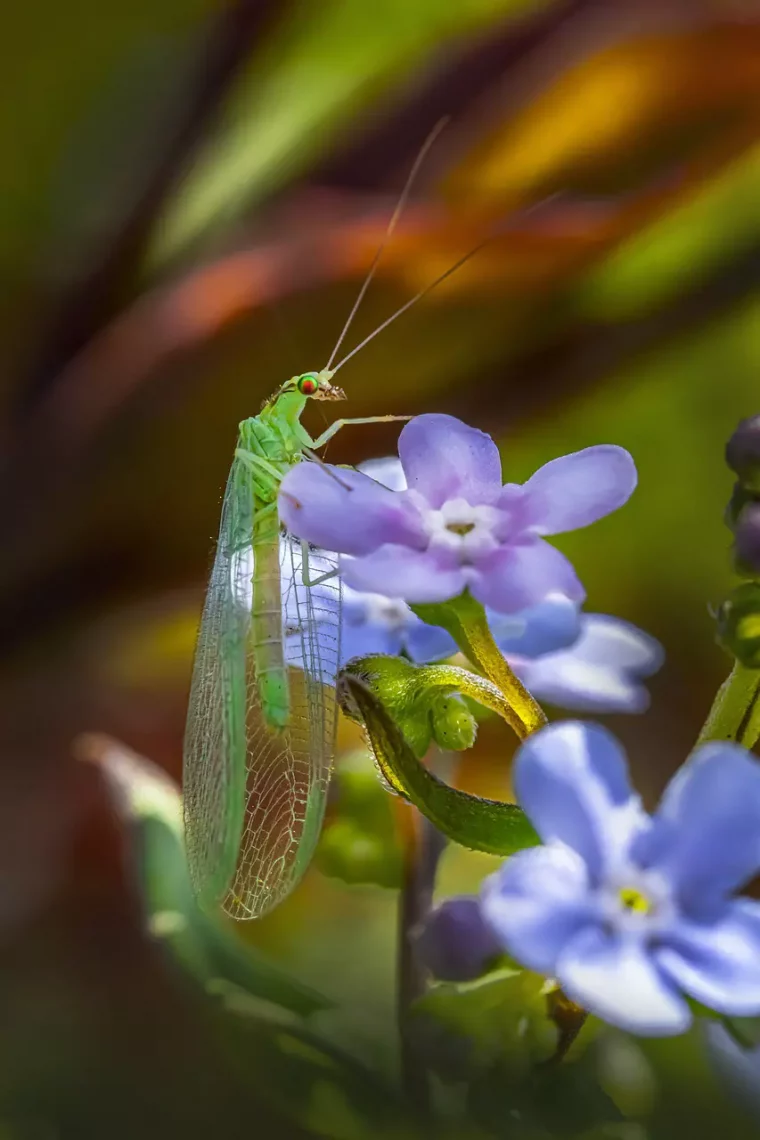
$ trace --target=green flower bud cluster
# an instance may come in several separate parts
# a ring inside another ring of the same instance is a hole
[[[718,639],[721,645],[743,665],[749,668],[760,668],[760,582],[754,581],[744,583],[733,591],[720,607],[717,616]]]
[[[374,655],[359,659],[354,664],[358,673],[368,682],[402,732],[411,749],[420,760],[424,757],[432,742],[445,750],[464,751],[473,746],[477,732],[477,721],[468,704],[456,691],[456,684],[449,681],[449,675],[443,667],[433,665],[423,666],[416,665],[400,657]]]

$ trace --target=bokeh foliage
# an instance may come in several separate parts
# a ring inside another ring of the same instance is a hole
[[[0,273],[3,277],[2,468],[0,846],[10,882],[0,909],[5,1024],[1,1088],[9,1135],[30,1136],[52,1119],[63,1136],[108,1135],[200,1135],[272,1110],[279,1136],[289,1095],[303,1077],[286,1066],[266,1019],[211,1015],[193,980],[159,950],[145,926],[145,886],[135,874],[134,838],[99,769],[73,758],[79,732],[108,731],[177,777],[193,639],[235,426],[290,372],[323,364],[378,243],[413,156],[439,115],[451,114],[351,336],[357,339],[480,240],[497,235],[477,256],[345,369],[353,414],[450,410],[502,439],[507,476],[519,480],[557,452],[608,440],[631,449],[641,484],[626,510],[564,542],[589,590],[589,607],[632,619],[663,640],[668,656],[647,717],[619,721],[645,793],[653,797],[689,749],[728,661],[714,642],[709,610],[730,586],[729,535],[721,519],[732,481],[722,461],[723,443],[739,418],[758,411],[760,28],[754,6],[738,0],[625,0],[611,7],[578,0],[247,2],[38,3],[9,12],[4,40]],[[335,1045],[391,1080],[395,1063],[393,1017],[394,893],[377,885],[350,885],[315,870],[281,910],[238,935],[335,1005],[315,1017]],[[733,1115],[710,1080],[698,1039],[641,1048],[661,1090],[641,1119],[648,1136],[712,1134]],[[512,743],[489,721],[459,775],[463,787],[504,797]],[[323,1090],[293,1122],[293,1135],[357,1129],[352,1108]],[[392,431],[357,429],[331,446],[330,459],[347,463],[393,450]],[[493,859],[448,850],[438,890],[473,890]],[[254,1064],[275,1066],[282,1082],[278,1097],[250,1076]],[[177,889],[161,847],[154,867],[162,889]],[[341,750],[357,746],[357,732],[342,726]]]

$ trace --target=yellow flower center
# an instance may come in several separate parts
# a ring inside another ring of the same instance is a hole
[[[630,887],[620,888],[619,895],[620,900],[625,908],[631,911],[645,914],[650,912],[652,908],[652,903],[643,893],[636,888]]]
[[[474,529],[475,523],[450,523],[445,527],[448,531],[458,535],[464,536],[471,532]]]

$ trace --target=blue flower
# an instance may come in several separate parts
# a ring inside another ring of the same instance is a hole
[[[341,659],[342,664],[354,657],[376,654],[398,655],[405,653],[411,660],[421,664],[451,657],[458,652],[454,639],[442,628],[429,625],[417,617],[402,599],[393,599],[381,595],[361,593],[344,585],[341,639]]]
[[[684,994],[724,1014],[742,1016],[760,1014],[760,903],[735,895],[760,868],[760,765],[750,753],[734,744],[708,744],[698,749],[671,781],[654,816],[649,816],[630,787],[624,753],[613,736],[599,726],[565,721],[542,729],[522,745],[515,760],[514,783],[517,796],[545,845],[518,853],[484,883],[481,895],[484,916],[507,951],[527,967],[556,979],[570,998],[607,1021],[642,1035],[671,1035],[686,1031],[693,1017]]]
[[[502,613],[515,613],[539,602],[555,591],[582,602],[585,592],[568,560],[543,538],[589,525],[625,504],[636,485],[636,471],[631,456],[623,448],[602,444],[556,459],[539,469],[524,485],[502,484],[500,454],[492,438],[450,416],[426,413],[405,424],[399,439],[399,454],[408,487],[393,491],[364,472],[299,463],[283,477],[278,498],[279,515],[293,535],[351,558],[341,565],[344,581],[354,589],[420,604],[450,600],[468,589],[480,602]]]
[[[524,630],[517,636],[506,627],[503,615],[489,613],[489,622],[496,641],[514,671],[536,698],[554,705],[582,712],[642,712],[649,706],[649,694],[640,680],[656,672],[663,664],[664,654],[659,642],[628,622],[607,615],[582,613],[578,605],[566,598],[554,596],[523,614]]]

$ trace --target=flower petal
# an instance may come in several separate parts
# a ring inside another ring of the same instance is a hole
[[[330,550],[345,554],[360,555],[392,542],[414,547],[424,547],[425,541],[418,512],[406,494],[389,491],[365,475],[346,468],[327,466],[305,461],[296,465],[282,480],[278,498],[279,515],[292,535]]]
[[[516,671],[523,682],[536,698],[559,707],[581,712],[620,712],[637,713],[645,711],[649,703],[649,694],[644,686],[631,679],[621,670],[585,661],[576,645],[567,649],[532,660],[519,659]]]
[[[633,459],[625,449],[614,445],[597,445],[556,459],[541,467],[523,486],[524,497],[520,506],[532,530],[541,535],[557,534],[587,526],[622,506],[636,488],[637,474]]]
[[[569,997],[597,1016],[630,1032],[647,1036],[668,1036],[684,1032],[692,1022],[691,1012],[674,987],[661,973],[645,945],[637,939],[617,937],[600,928],[583,931],[574,938],[561,955],[557,966],[556,977]]]
[[[465,572],[461,567],[448,565],[438,554],[413,550],[403,546],[388,544],[363,557],[345,561],[342,565],[342,574],[345,582],[355,589],[395,598],[401,598],[413,604],[446,601],[461,594],[467,583]]]
[[[742,747],[727,743],[712,743],[697,749],[670,782],[655,815],[653,831],[636,843],[636,855],[646,865],[653,865],[664,871],[674,881],[682,906],[696,912],[713,900],[742,886],[760,869],[760,763]]]
[[[649,706],[649,694],[637,678],[649,675],[661,666],[664,655],[659,643],[629,623],[604,615],[591,614],[580,616],[580,636],[574,645],[531,661],[520,660],[516,665],[519,676],[536,697],[562,707],[584,712],[642,712]]]
[[[760,1013],[760,903],[745,898],[730,903],[715,922],[678,921],[666,944],[656,950],[656,958],[662,971],[677,986],[705,1005],[727,1015],[740,1016],[754,1016]]]
[[[406,424],[399,437],[399,454],[409,489],[420,493],[432,507],[438,509],[448,499],[463,498],[473,506],[495,502],[501,491],[501,462],[498,449],[490,436],[449,415],[441,414],[422,414]]]
[[[609,615],[599,614],[583,614],[580,618],[581,629],[576,648],[579,655],[587,662],[629,670],[642,677],[648,676],[656,672],[664,662],[664,650],[659,642],[633,624]]]
[[[356,657],[362,657],[376,654],[397,655],[402,647],[402,639],[399,631],[391,629],[385,625],[367,622],[355,625],[344,622],[341,631],[341,665]]]
[[[581,617],[578,605],[569,598],[561,594],[556,594],[516,615],[507,617],[493,610],[488,616],[492,633],[499,647],[505,655],[514,654],[528,658],[534,658],[572,645],[579,637],[581,630]]]
[[[538,539],[529,543],[504,547],[479,559],[471,574],[471,593],[485,605],[500,613],[515,613],[529,608],[543,601],[552,593],[560,593],[577,602],[583,602],[585,592],[570,562],[558,550]]]
[[[436,661],[452,656],[459,651],[455,641],[448,632],[440,627],[431,626],[416,618],[406,626],[404,633],[405,647],[411,659],[420,664]]]
[[[566,721],[547,726],[531,736],[521,746],[514,761],[513,782],[518,799],[544,842],[562,841],[584,858],[594,882],[601,880],[605,868],[616,855],[625,851],[633,835],[649,821],[630,786],[625,756],[615,737],[601,726],[574,721]]]
[[[371,459],[358,464],[357,469],[382,485],[394,491],[402,491],[407,489],[407,482],[401,462],[397,456]]]
[[[595,920],[594,906],[583,861],[575,852],[560,844],[524,850],[509,858],[498,872],[485,880],[481,892],[483,914],[492,929],[508,951],[524,965],[540,973],[553,974],[559,956],[573,937],[584,927]]]

